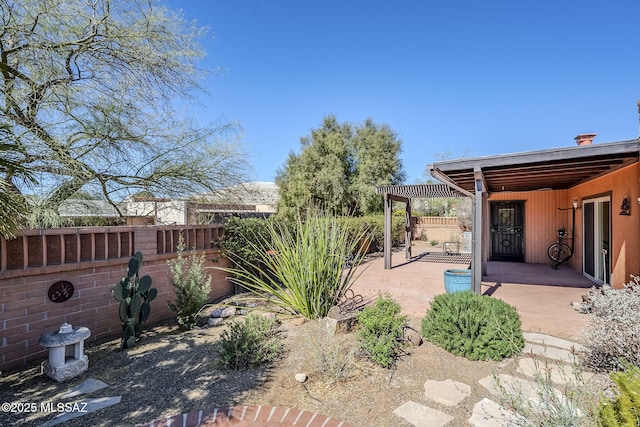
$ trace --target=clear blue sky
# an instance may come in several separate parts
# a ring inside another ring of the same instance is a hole
[[[299,139],[320,126],[324,116],[334,113],[338,120],[359,123],[370,117],[377,123],[390,125],[403,143],[402,161],[410,184],[422,179],[426,165],[436,160],[438,153],[449,153],[453,158],[498,154],[572,146],[578,133],[598,133],[594,144],[636,138],[639,134],[637,102],[640,96],[640,0],[593,1],[529,0],[444,1],[418,0],[377,1],[370,0],[166,0],[171,8],[184,10],[186,18],[211,29],[203,43],[208,55],[201,67],[210,69],[221,67],[225,74],[209,78],[206,84],[212,96],[201,99],[205,105],[200,113],[204,121],[220,119],[241,121],[244,131],[244,140],[251,154],[256,180],[271,182],[291,151],[299,152]]]

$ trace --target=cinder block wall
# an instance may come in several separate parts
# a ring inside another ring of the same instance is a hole
[[[8,245],[3,241],[1,255],[4,267],[0,274],[0,371],[18,367],[29,361],[48,357],[48,351],[38,345],[38,338],[46,332],[56,332],[63,323],[88,327],[92,334],[87,343],[109,337],[120,336],[121,328],[118,313],[118,303],[112,296],[112,287],[125,275],[130,254],[117,244],[119,257],[115,259],[92,259],[88,261],[68,263],[63,260],[57,264],[19,269],[6,269],[8,259],[12,256],[6,249]],[[158,296],[151,304],[150,323],[175,316],[166,303],[176,298],[169,276],[167,261],[176,257],[173,237],[177,236],[176,231],[164,229],[161,234],[158,227],[132,227],[131,252],[139,251],[143,252],[143,265],[140,272],[152,276],[153,286],[158,289]],[[198,250],[206,254],[207,268],[212,277],[211,300],[233,293],[233,285],[227,279],[227,274],[214,268],[229,266],[229,261],[221,256],[217,247]],[[61,280],[69,281],[75,289],[71,298],[64,302],[52,302],[48,296],[50,285]],[[107,230],[78,230],[77,242],[86,242],[95,249],[95,241],[86,237],[101,233],[112,234],[114,227]],[[28,235],[18,238],[24,240],[25,259],[29,259],[29,248],[47,240]],[[203,235],[196,232],[190,242],[195,245],[197,239],[201,248],[208,245],[209,234]],[[158,242],[170,242],[169,248],[159,248]],[[177,234],[184,230],[188,236],[191,231],[187,227],[177,228]],[[68,236],[74,234],[67,229],[63,233]],[[49,229],[47,237],[55,236]],[[31,248],[32,252],[38,253],[38,249]],[[87,248],[80,247],[79,253]],[[46,252],[42,258],[48,259]],[[49,254],[49,261],[54,258]]]

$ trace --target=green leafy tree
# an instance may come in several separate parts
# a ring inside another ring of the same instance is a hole
[[[352,214],[357,215],[381,212],[383,208],[382,198],[375,191],[375,186],[400,184],[405,178],[399,155],[401,151],[401,143],[393,131],[386,125],[377,125],[369,118],[361,125],[353,125],[349,123],[339,123],[334,115],[326,116],[320,128],[312,130],[311,134],[300,139],[301,149],[300,154],[290,153],[285,165],[277,172],[276,181],[280,190],[279,213],[289,216],[295,215],[302,208],[310,204],[320,206],[329,211],[338,214]]]
[[[33,174],[40,184],[34,191],[39,193],[37,209],[52,210],[82,189],[99,193],[117,209],[116,201],[130,192],[145,190],[166,196],[191,194],[228,186],[243,180],[246,163],[234,138],[237,126],[229,124],[198,126],[181,111],[195,93],[201,93],[199,81],[207,72],[196,67],[204,52],[197,41],[206,31],[185,21],[181,13],[165,8],[159,0],[46,0],[30,1],[0,0],[0,121],[11,128],[4,142],[18,155],[17,161]],[[16,175],[3,174],[4,185],[19,194],[26,191]]]

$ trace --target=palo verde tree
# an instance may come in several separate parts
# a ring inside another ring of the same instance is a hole
[[[301,208],[309,205],[322,206],[325,210],[338,214],[350,214],[357,215],[381,212],[383,207],[383,201],[375,191],[375,186],[400,184],[405,178],[399,155],[401,151],[401,143],[393,131],[386,125],[377,125],[369,118],[361,125],[338,122],[334,115],[326,116],[320,128],[312,130],[310,135],[300,138],[301,152],[297,154],[291,152],[284,166],[279,169],[276,178],[280,193],[278,209],[282,215],[295,215]]]
[[[9,127],[5,124],[0,124],[0,236],[7,238],[14,237],[16,229],[23,225],[26,219],[28,207],[25,198],[11,185],[7,182],[6,177],[11,177],[19,181],[23,184],[33,184],[33,179],[25,168],[20,162],[20,160],[24,154],[22,147],[11,143],[8,137],[10,134]]]
[[[229,124],[197,125],[182,111],[200,89],[199,82],[207,73],[196,66],[204,53],[197,40],[207,31],[185,21],[181,13],[166,8],[157,0],[46,0],[28,1],[0,0],[0,123],[6,123],[10,129],[4,141],[18,157],[14,160],[30,171],[40,185],[32,191],[38,192],[41,209],[55,210],[61,202],[83,189],[93,193],[98,192],[117,209],[116,202],[130,192],[145,190],[166,197],[204,192],[231,185],[243,180],[247,166],[235,143],[236,126]],[[14,174],[6,173],[1,176],[3,184],[19,194],[25,190]]]

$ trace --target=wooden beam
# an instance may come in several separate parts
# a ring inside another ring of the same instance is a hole
[[[391,269],[392,261],[392,200],[387,193],[385,194],[384,205],[384,269]]]
[[[411,252],[411,240],[412,242],[411,235],[411,203],[410,199],[406,202],[405,211],[405,259],[410,260],[412,255]]]

